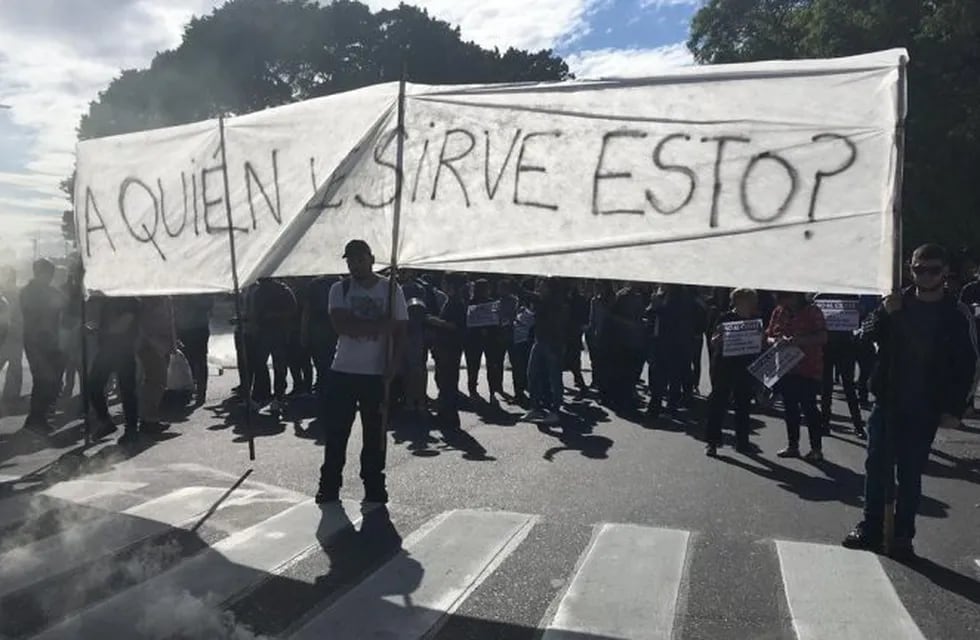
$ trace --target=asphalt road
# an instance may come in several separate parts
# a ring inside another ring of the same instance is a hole
[[[860,517],[864,445],[842,428],[826,440],[824,464],[775,458],[786,437],[780,419],[757,415],[753,440],[763,451],[750,457],[724,447],[718,459],[705,458],[700,426],[701,402],[678,418],[649,425],[632,416],[619,416],[572,392],[560,427],[548,429],[517,421],[522,410],[505,402],[499,411],[477,402],[464,416],[461,431],[444,433],[419,422],[401,421],[389,435],[388,471],[391,502],[387,510],[361,505],[354,429],[341,507],[323,511],[310,504],[322,455],[312,401],[295,401],[281,422],[264,415],[253,424],[257,459],[250,462],[243,421],[222,402],[237,379],[233,369],[211,379],[211,401],[195,413],[175,412],[172,429],[132,450],[121,450],[111,438],[85,449],[71,420],[50,441],[21,430],[18,415],[0,420],[0,637],[275,637],[495,639],[710,638],[916,638],[970,640],[980,637],[980,426],[940,433],[927,470],[917,546],[921,559],[907,564],[839,548],[839,540]]]

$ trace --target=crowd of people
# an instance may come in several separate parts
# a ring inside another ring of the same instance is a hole
[[[902,296],[880,298],[642,283],[399,271],[397,288],[375,273],[371,248],[357,239],[346,246],[349,277],[266,278],[243,290],[235,323],[240,382],[234,393],[249,412],[267,408],[280,416],[293,396],[316,395],[326,433],[326,453],[317,500],[327,502],[338,496],[347,443],[356,412],[360,412],[364,436],[362,475],[369,498],[385,502],[383,410],[433,418],[442,429],[459,429],[464,396],[460,389],[461,369],[466,369],[467,402],[499,406],[502,400],[525,408],[524,421],[558,425],[566,395],[562,373],[569,371],[580,396],[589,392],[611,410],[651,421],[689,407],[698,395],[704,345],[708,345],[711,383],[704,427],[707,456],[717,456],[726,415],[733,408],[736,450],[759,453],[750,440],[752,407],[780,400],[788,439],[776,456],[823,460],[822,440],[830,428],[834,382],[841,382],[855,436],[865,439],[870,431],[868,478],[880,465],[883,422],[911,421],[897,455],[907,480],[899,491],[901,534],[910,540],[924,462],[939,424],[961,419],[972,391],[976,349],[973,309],[980,308],[980,282],[956,275],[943,248],[928,244],[913,254],[910,289]],[[0,271],[0,369],[7,368],[2,398],[7,406],[20,398],[22,349],[33,379],[26,427],[50,433],[49,416],[60,398],[71,395],[77,378],[87,394],[91,434],[98,439],[115,430],[107,405],[107,391],[113,383],[121,401],[125,428],[121,444],[167,427],[160,416],[170,356],[180,349],[190,366],[196,407],[207,401],[208,350],[215,296],[91,298],[83,313],[77,268],[58,268],[43,258],[33,265],[33,279],[19,291],[13,269]],[[769,389],[748,368],[766,348],[797,348],[800,360]],[[757,348],[728,355],[728,326],[758,326]],[[825,299],[857,309],[853,327],[828,326],[820,303]],[[870,512],[847,540],[854,546],[874,545],[875,518]],[[959,273],[976,273],[976,262],[966,252],[959,256]],[[438,392],[434,402],[427,395],[430,360]],[[802,457],[800,442],[802,424],[808,427],[809,451]],[[90,340],[84,381],[81,340]],[[876,488],[866,498],[873,507],[884,499]],[[591,381],[583,374],[583,349],[588,351]],[[867,428],[861,412],[877,400]],[[487,398],[479,397],[481,369],[486,380]],[[504,391],[508,360],[511,394]],[[883,401],[886,386],[893,406]]]

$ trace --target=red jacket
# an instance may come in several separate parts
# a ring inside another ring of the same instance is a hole
[[[826,330],[825,320],[819,308],[811,304],[807,304],[804,308],[795,313],[785,306],[777,306],[774,310],[767,331],[767,336],[772,338],[793,337],[808,335]],[[823,345],[812,345],[799,347],[804,353],[804,358],[791,373],[813,379],[821,380],[823,371]]]

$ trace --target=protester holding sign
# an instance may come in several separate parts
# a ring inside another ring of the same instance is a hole
[[[869,423],[863,519],[843,541],[844,547],[877,550],[883,542],[883,522],[888,490],[894,482],[896,464],[898,482],[895,502],[893,556],[903,559],[914,557],[915,520],[921,497],[923,471],[939,428],[956,428],[971,396],[977,360],[976,330],[970,310],[942,287],[950,265],[945,248],[927,243],[914,251],[911,263],[914,285],[901,294],[889,295],[874,317],[872,335],[879,348],[878,366],[872,380],[876,401]]]
[[[558,278],[541,279],[537,292],[524,292],[526,298],[531,299],[535,313],[535,337],[528,362],[528,378],[532,409],[524,416],[524,420],[550,425],[558,424],[563,395],[562,368],[566,343],[566,318],[569,312],[566,289]]]
[[[777,295],[777,306],[772,315],[766,334],[772,344],[784,344],[796,347],[803,351],[803,358],[790,373],[781,378],[774,388],[783,398],[788,438],[788,447],[776,453],[779,457],[786,458],[800,457],[799,444],[802,415],[806,416],[811,450],[804,458],[810,462],[823,461],[822,446],[822,426],[817,405],[817,396],[823,372],[823,348],[827,341],[827,332],[823,315],[819,308],[809,302],[802,292],[782,292]]]
[[[824,314],[828,331],[828,341],[824,350],[824,355],[821,400],[821,414],[825,432],[829,432],[831,420],[831,408],[835,374],[840,379],[847,403],[855,434],[862,439],[866,438],[865,427],[855,387],[855,369],[858,353],[858,345],[855,334],[860,328],[860,318],[858,297],[851,295],[818,295],[813,302]]]
[[[761,350],[764,340],[762,321],[758,314],[758,297],[753,289],[736,289],[731,296],[733,308],[719,316],[710,344],[712,360],[711,376],[712,388],[708,401],[708,413],[706,433],[706,454],[714,457],[722,443],[722,424],[732,397],[735,413],[736,451],[749,453],[750,409],[755,383],[747,368]]]

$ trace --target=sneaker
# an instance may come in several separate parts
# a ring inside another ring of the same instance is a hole
[[[170,424],[157,421],[142,421],[139,428],[141,432],[154,433],[161,433],[169,428]]]
[[[782,458],[800,458],[800,452],[798,447],[790,446],[777,452],[777,457]]]
[[[315,503],[321,505],[339,502],[339,489],[329,489],[321,486],[315,496]]]
[[[821,450],[815,449],[807,453],[803,458],[806,462],[820,462],[824,460],[824,457]]]
[[[280,416],[283,412],[283,408],[284,403],[279,400],[274,400],[269,404],[270,413],[275,416]]]
[[[546,414],[542,410],[536,409],[532,409],[527,412],[522,416],[521,421],[526,422],[536,422],[542,420]]]
[[[549,411],[542,418],[540,423],[543,425],[555,425],[559,424],[559,416],[558,412],[554,411]]]
[[[711,457],[717,457],[717,446],[710,443],[706,445],[706,451],[705,449],[706,456]]]
[[[879,551],[881,547],[881,527],[869,527],[867,522],[862,521],[856,525],[854,529],[848,533],[841,544],[844,548],[859,550]]]
[[[38,435],[46,436],[50,435],[53,429],[47,419],[42,417],[28,417],[25,421],[24,428]]]

